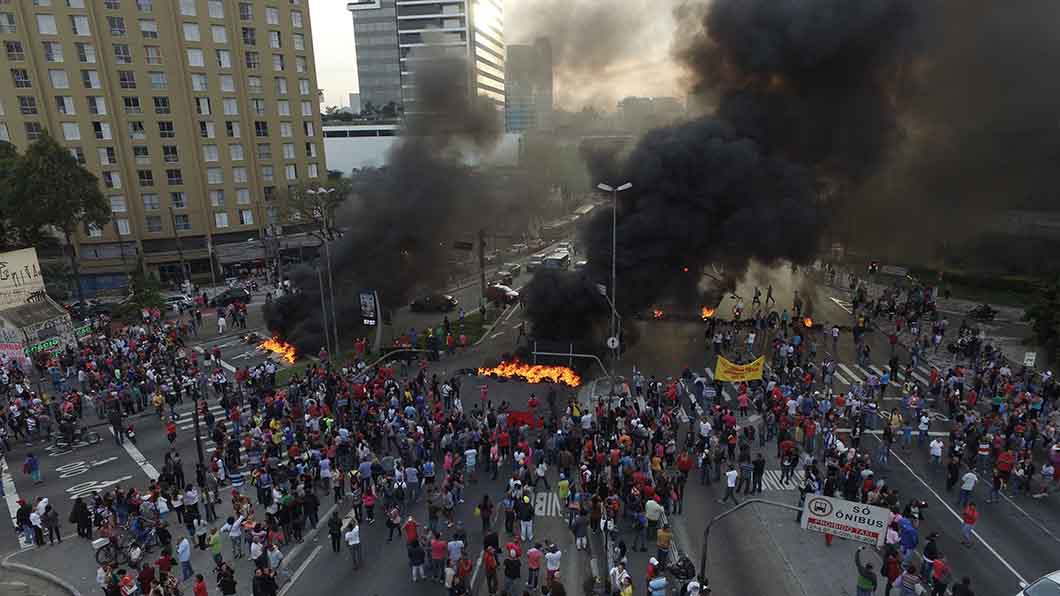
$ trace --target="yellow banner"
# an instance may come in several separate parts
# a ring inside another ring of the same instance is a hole
[[[747,364],[736,364],[718,355],[714,378],[718,381],[729,382],[742,382],[762,379],[764,368],[764,356],[758,358],[752,362]]]

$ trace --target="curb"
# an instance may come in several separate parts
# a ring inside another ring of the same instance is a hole
[[[0,563],[1,568],[20,571],[34,576],[57,586],[72,596],[83,596],[72,584],[48,571],[20,563],[11,562],[10,559],[24,551],[19,550],[6,555]]]
[[[504,318],[514,306],[514,305],[505,309],[489,327],[485,330],[480,338],[471,346],[478,346],[486,339],[493,330]],[[476,312],[481,309],[476,309]]]

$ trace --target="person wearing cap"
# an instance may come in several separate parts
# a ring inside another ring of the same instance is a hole
[[[514,549],[506,551],[506,557],[504,561],[504,571],[505,583],[503,593],[506,596],[515,596],[516,593],[514,589],[515,585],[519,580],[521,576],[521,561],[518,552]]]
[[[529,496],[524,495],[516,505],[516,513],[520,522],[520,536],[522,540],[529,542],[533,541],[533,521],[535,512]]]

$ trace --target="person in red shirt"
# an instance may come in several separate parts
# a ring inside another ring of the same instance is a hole
[[[962,515],[962,536],[961,543],[965,546],[972,546],[972,533],[979,516],[975,503],[971,501],[965,508]]]
[[[176,438],[177,427],[174,421],[170,420],[166,425],[166,432],[167,438],[171,445],[172,446]]]
[[[496,594],[498,585],[497,570],[498,565],[493,547],[491,546],[486,548],[483,557],[483,564],[485,569],[488,591],[491,596]]]
[[[208,592],[204,577],[202,574],[197,574],[195,583],[193,588],[193,592],[194,596],[208,596]]]
[[[418,540],[418,524],[412,516],[409,516],[403,525],[403,530],[407,544],[410,545]]]

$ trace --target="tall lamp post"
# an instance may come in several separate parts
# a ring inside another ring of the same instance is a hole
[[[603,191],[611,193],[612,197],[612,243],[611,266],[611,321],[610,326],[611,332],[610,336],[617,339],[619,335],[619,324],[617,320],[617,299],[616,295],[617,285],[617,267],[616,263],[617,245],[617,196],[619,192],[628,190],[633,187],[629,181],[616,188],[604,183],[597,184],[597,188]],[[613,383],[620,345],[620,340],[612,349],[611,374]]]
[[[331,303],[330,313],[332,321],[332,331],[334,338],[333,343],[335,357],[339,356],[340,347],[335,308],[335,299],[330,251],[330,246],[327,216],[322,207],[317,212],[321,227],[322,239],[325,251],[325,257],[327,262],[328,284],[329,296]],[[322,200],[326,200],[332,192],[336,192],[336,188],[329,188],[319,187],[316,189],[307,189],[305,193],[315,196],[319,196]]]

